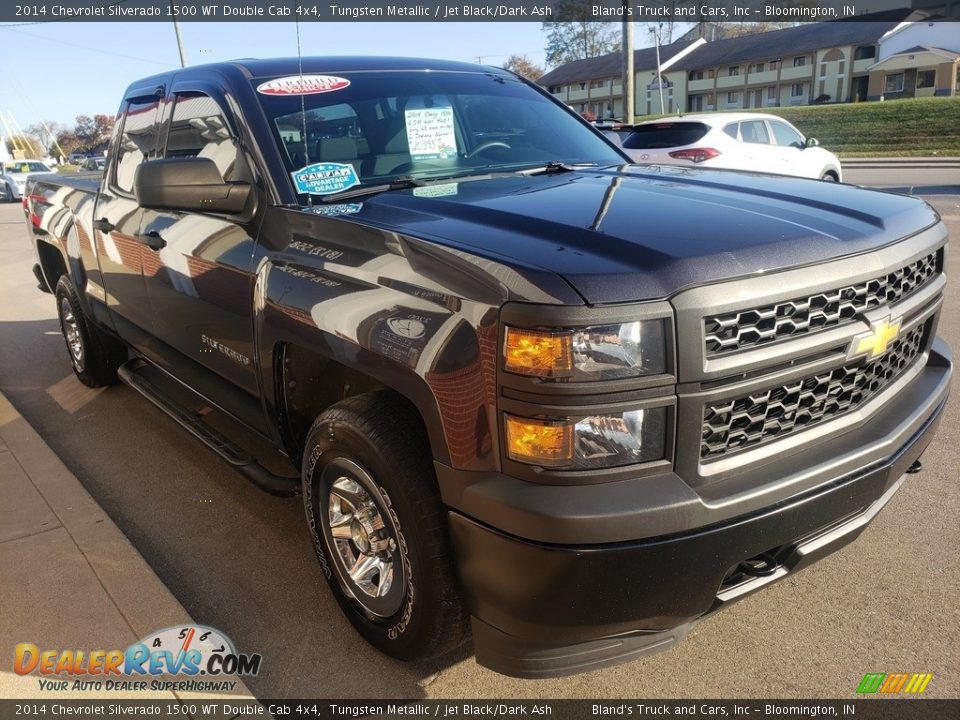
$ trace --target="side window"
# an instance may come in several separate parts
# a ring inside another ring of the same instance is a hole
[[[784,123],[776,121],[770,121],[777,146],[786,146],[803,147],[804,141],[799,132]]]
[[[132,193],[135,172],[140,163],[156,155],[158,148],[159,129],[157,123],[158,100],[151,100],[147,102],[128,102],[124,115],[122,130],[117,144],[114,186],[119,190],[126,193]]]
[[[729,136],[735,140],[738,138],[738,123],[734,122],[735,123],[730,123],[724,126],[723,131]]]
[[[758,144],[769,144],[769,139],[765,124],[762,120],[753,120],[749,121],[744,121],[740,123],[740,130],[743,142]]]
[[[208,96],[198,93],[183,93],[176,96],[172,119],[167,139],[166,158],[200,157],[212,159],[225,181],[238,179],[237,156],[237,149],[231,137],[228,126],[216,102]]]

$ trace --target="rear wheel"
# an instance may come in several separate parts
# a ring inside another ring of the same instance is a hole
[[[382,652],[406,660],[434,657],[461,644],[466,637],[468,617],[457,585],[445,517],[419,416],[403,400],[389,392],[378,392],[347,399],[319,415],[308,436],[303,463],[303,495],[308,523],[320,564],[341,609],[363,637]]]
[[[126,360],[127,354],[126,350],[120,342],[102,332],[91,323],[84,313],[75,289],[67,276],[62,276],[56,287],[57,308],[62,332],[74,372],[81,382],[90,387],[99,387],[115,383],[117,379],[117,369]]]
[[[821,181],[828,182],[838,182],[838,177],[834,171],[830,170],[823,173],[820,177]]]

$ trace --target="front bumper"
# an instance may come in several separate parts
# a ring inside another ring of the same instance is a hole
[[[703,524],[701,514],[678,511],[692,526],[650,538],[644,524],[656,512],[677,520],[678,509],[662,498],[634,499],[636,541],[571,544],[542,541],[551,517],[530,515],[530,494],[550,493],[551,487],[530,488],[528,494],[502,493],[505,478],[488,477],[483,503],[471,506],[484,512],[480,522],[450,500],[479,496],[475,485],[441,472],[441,485],[451,510],[450,532],[458,558],[462,585],[473,617],[474,645],[478,663],[505,674],[523,677],[548,677],[590,670],[665,649],[681,638],[693,622],[786,576],[852,542],[890,499],[934,436],[947,397],[952,366],[948,347],[937,339],[920,374],[861,427],[833,440],[829,454],[814,454],[823,467],[843,468],[813,489],[730,519],[728,506],[716,506],[718,522]],[[586,538],[596,536],[589,519],[572,507],[569,514],[556,518],[558,524],[582,529]],[[763,555],[769,560],[762,576],[741,575],[735,571],[744,561]],[[597,497],[618,498],[617,482],[588,488]],[[811,462],[812,453],[791,456],[787,461],[795,466]],[[853,469],[845,461],[852,457],[872,459]],[[531,533],[525,536],[519,531],[525,517],[531,517]],[[869,454],[871,449],[883,449],[883,458]],[[629,522],[618,507],[618,523]]]

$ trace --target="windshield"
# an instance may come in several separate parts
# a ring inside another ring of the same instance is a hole
[[[299,193],[315,195],[333,194],[352,187],[388,183],[401,179],[424,180],[520,170],[552,163],[612,165],[627,162],[596,134],[569,113],[516,78],[481,73],[394,71],[390,72],[344,72],[334,76],[306,75],[302,84],[298,75],[281,78],[255,78],[253,82],[288,170]]]
[[[11,173],[46,172],[51,172],[50,168],[39,162],[17,162],[4,165],[5,171]]]

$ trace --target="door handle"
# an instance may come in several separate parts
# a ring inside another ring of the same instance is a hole
[[[158,251],[166,247],[166,242],[162,237],[158,231],[151,231],[149,233],[143,234],[137,236],[137,242],[147,246],[152,250]]]
[[[110,233],[115,229],[115,225],[105,218],[101,218],[93,221],[93,228],[103,233]]]

